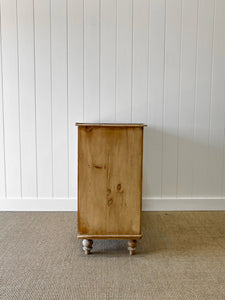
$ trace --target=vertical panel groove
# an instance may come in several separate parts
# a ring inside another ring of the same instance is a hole
[[[85,119],[84,117],[85,101],[85,87],[84,83],[85,73],[85,63],[84,59],[85,57],[84,52],[85,54],[85,23],[84,19],[85,9],[85,0],[83,0],[83,123]]]
[[[211,64],[210,83],[210,94],[209,113],[209,118],[208,133],[207,150],[208,154],[207,169],[208,176],[210,175],[209,168],[210,149],[210,140],[212,124],[212,100],[213,102],[212,93],[213,75],[214,59],[213,61],[214,47],[214,42],[215,36],[214,32],[215,26],[215,10],[216,0],[213,0],[214,5],[213,8],[213,22],[212,35],[211,54]]]
[[[222,164],[223,168],[222,175],[222,197],[224,197],[225,190],[224,188],[225,172],[225,122],[224,125],[224,134],[223,139],[224,137],[223,146],[223,153]]]
[[[5,145],[5,128],[4,111],[4,104],[3,81],[3,71],[2,54],[2,13],[1,2],[0,5],[0,40],[1,54],[0,58],[1,70],[1,80],[2,90],[1,94],[2,110],[2,125],[3,143],[3,155],[4,173],[4,187],[5,191],[4,192],[5,198],[7,198],[7,193],[6,168]]]
[[[100,38],[99,34],[100,30],[100,10],[101,6],[99,0],[86,0],[85,3],[85,13],[84,18],[85,26],[84,35],[85,33],[84,62],[84,69],[85,75],[84,79],[85,89],[85,96],[84,117],[85,121],[92,122],[99,122],[100,118],[99,103],[100,91],[99,76],[100,66],[99,62],[100,58],[100,48],[99,50],[100,42]]]
[[[132,21],[130,22],[132,22],[131,29],[132,27],[131,32],[131,121],[132,123],[133,107],[133,58],[134,60],[133,55],[133,47],[134,49],[133,42],[133,32],[134,20],[133,15],[134,17],[134,1],[136,0],[132,0],[132,4],[131,17]]]
[[[166,30],[167,12],[167,0],[165,0],[165,6],[164,25],[164,44],[163,63],[164,68],[163,73],[163,101],[162,122],[162,139],[161,158],[161,163],[162,161],[161,168],[161,199],[163,195],[163,193],[162,195],[163,187],[163,179],[164,161],[163,157],[164,149],[164,144],[165,126],[165,75],[166,71],[165,64],[166,46]]]
[[[99,88],[98,86],[99,90],[99,123],[101,120],[101,115],[100,111],[101,112],[100,108],[101,104],[101,15],[102,17],[101,8],[101,0],[99,0]]]
[[[51,117],[51,156],[52,174],[52,196],[54,199],[54,168],[53,163],[54,159],[53,154],[53,101],[52,94],[53,96],[52,89],[52,16],[51,18],[52,10],[52,0],[49,0],[49,9],[50,27],[50,89],[51,107],[51,114],[50,119]]]
[[[69,138],[69,96],[68,92],[69,92],[68,69],[68,49],[69,45],[68,36],[68,0],[66,0],[66,100],[67,110],[66,108],[67,117],[66,115],[67,121],[67,191],[68,189],[67,193],[68,199],[70,194],[70,189],[69,185],[70,181],[69,168],[70,158],[69,145],[70,147]]]
[[[16,29],[17,47],[17,61],[18,65],[17,72],[18,92],[18,118],[19,142],[19,150],[20,164],[19,162],[20,170],[20,195],[21,199],[23,197],[22,178],[22,155],[21,136],[21,116],[20,111],[21,107],[20,102],[20,79],[19,72],[20,68],[19,53],[19,47],[18,28],[18,8],[17,1],[19,0],[16,0]]]
[[[195,67],[195,101],[194,118],[194,139],[196,135],[196,108],[197,100],[196,102],[197,96],[197,73],[198,57],[198,44],[199,40],[198,42],[199,36],[199,24],[198,26],[199,18],[199,1],[201,0],[196,1],[198,2],[197,9],[197,22],[196,27],[197,25],[196,30],[196,50]]]
[[[194,141],[196,138],[196,120],[197,102],[197,74],[198,56],[198,52],[199,34],[199,10],[200,0],[197,0],[197,14],[196,31],[196,43],[195,64],[195,91],[194,108],[194,122],[193,137]],[[194,190],[194,171],[193,171],[191,192],[191,196],[193,196]],[[194,166],[193,167],[194,169]]]
[[[117,102],[117,40],[118,30],[117,17],[118,13],[117,10],[118,4],[118,0],[116,0],[116,13],[115,30],[115,118],[114,116],[115,123],[117,118],[116,118]]]
[[[147,121],[146,119],[147,125],[149,125],[149,77],[150,69],[149,71],[150,67],[150,1],[148,1],[148,48],[147,65]]]
[[[182,49],[183,39],[182,41],[183,33],[182,35],[183,31],[183,0],[181,0],[181,8],[180,27],[180,47],[179,66],[179,87],[178,106],[178,114],[177,133],[177,161],[176,180],[176,199],[178,195],[178,184],[179,166],[179,160],[180,142],[180,107],[181,89],[181,81],[182,63]]]
[[[34,111],[35,117],[35,156],[36,174],[36,196],[38,199],[38,163],[37,158],[38,154],[37,147],[37,101],[36,84],[36,44],[35,39],[36,41],[35,23],[35,13],[34,0],[33,1],[33,40],[34,58],[34,107],[35,113]]]

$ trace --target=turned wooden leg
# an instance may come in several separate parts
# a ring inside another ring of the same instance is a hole
[[[130,255],[134,255],[135,253],[136,248],[137,244],[137,240],[129,240],[128,243],[128,250]]]
[[[89,239],[85,239],[82,241],[83,249],[86,255],[90,254],[92,247],[93,241]]]

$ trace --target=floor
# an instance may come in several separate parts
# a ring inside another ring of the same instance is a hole
[[[225,299],[225,212],[143,212],[143,238],[139,242],[136,255],[129,257],[127,249],[127,242],[111,240],[106,241],[96,240],[93,246],[93,254],[85,257],[81,245],[81,241],[76,239],[76,213],[72,212],[0,212],[0,300],[19,299],[28,300],[37,299],[97,299],[124,299],[205,299]]]

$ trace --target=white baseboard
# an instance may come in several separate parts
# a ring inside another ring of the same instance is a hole
[[[145,197],[143,200],[143,211],[180,211],[187,210],[185,211],[212,210],[225,210],[225,198],[149,198]],[[76,198],[20,198],[0,198],[0,211],[77,211],[77,202]]]
[[[76,211],[77,209],[77,203],[76,198],[11,198],[3,199],[5,198],[1,199],[0,200],[0,211]]]
[[[194,211],[221,210],[225,210],[225,198],[208,198],[204,197],[206,198],[143,198],[143,204],[142,206],[144,211]]]

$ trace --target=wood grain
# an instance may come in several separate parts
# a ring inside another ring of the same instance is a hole
[[[142,194],[142,157],[143,127],[137,127],[79,126],[78,131],[78,237],[87,239],[105,236],[102,238],[121,238],[125,236],[131,240],[133,235],[141,237],[141,216]]]

